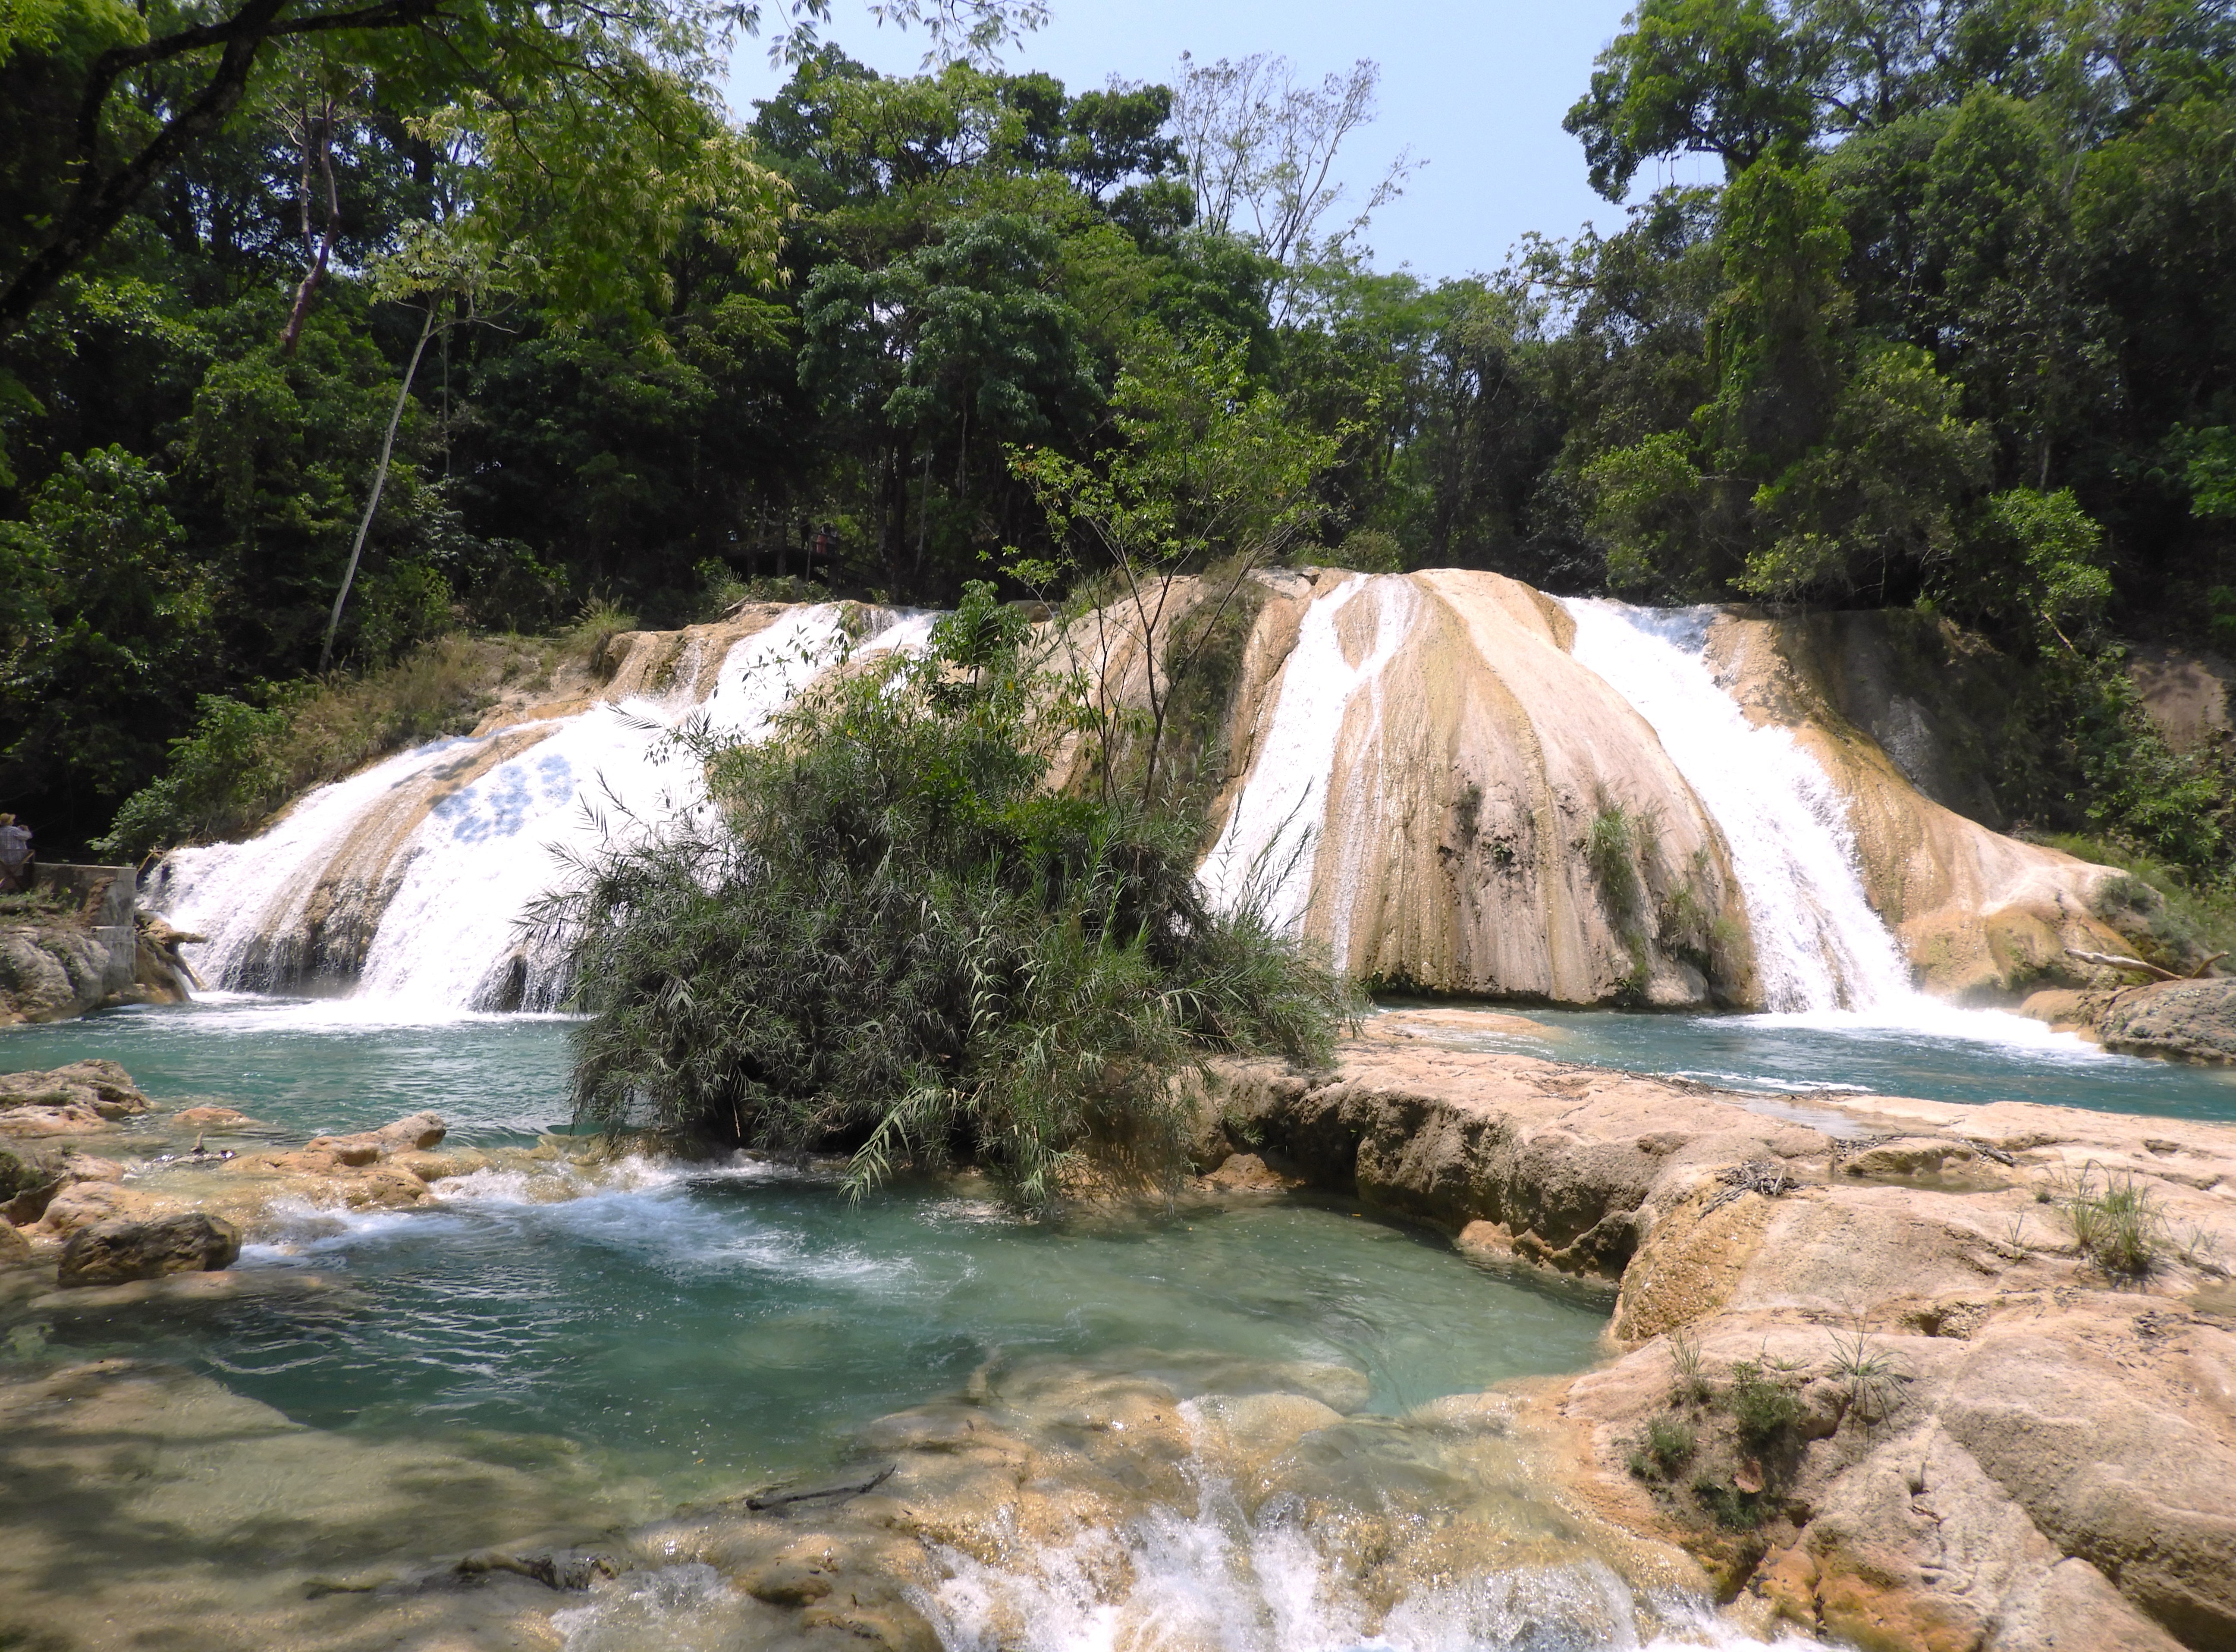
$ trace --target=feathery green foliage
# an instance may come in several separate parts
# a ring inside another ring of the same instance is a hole
[[[1049,751],[1078,722],[1082,686],[1050,671],[1028,622],[976,582],[921,655],[838,660],[752,743],[687,730],[675,755],[705,767],[713,809],[661,829],[621,829],[536,917],[543,938],[569,949],[578,1004],[593,1017],[578,1033],[575,1106],[584,1122],[700,1134],[765,1148],[851,1151],[855,1188],[871,1188],[900,1166],[974,1162],[992,1172],[1020,1206],[1042,1208],[1072,1186],[1167,1184],[1180,1169],[1189,1066],[1214,1049],[1324,1058],[1344,997],[1335,977],[1249,904],[1229,913],[1207,909],[1193,877],[1198,822],[1128,799],[1065,796],[1042,786]]]

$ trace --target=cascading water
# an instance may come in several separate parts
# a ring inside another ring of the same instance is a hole
[[[1772,1011],[1887,1010],[1917,997],[1902,950],[1865,896],[1843,800],[1822,770],[1783,728],[1753,726],[1715,681],[1704,658],[1711,609],[1649,610],[1601,599],[1568,599],[1563,604],[1577,623],[1572,655],[1615,688],[1646,720],[1725,838],[1747,911],[1765,1005]]]
[[[273,830],[250,842],[179,851],[168,860],[158,895],[176,925],[209,936],[196,966],[212,984],[252,988],[295,984],[318,963],[357,958],[360,994],[424,1011],[550,1004],[561,984],[554,963],[526,953],[516,929],[522,914],[562,875],[564,856],[593,851],[610,827],[663,821],[704,801],[697,774],[667,740],[687,719],[701,718],[712,731],[749,738],[838,652],[845,635],[842,609],[825,603],[795,609],[731,648],[704,703],[691,699],[697,663],[687,653],[673,675],[681,687],[664,698],[637,697],[474,740],[448,740],[416,748],[305,797]],[[921,646],[931,616],[902,615],[858,647],[863,651]],[[343,872],[354,856],[368,867],[354,882]],[[365,932],[350,945],[336,936],[351,926]]]
[[[1310,603],[1286,664],[1275,707],[1227,825],[1198,875],[1208,899],[1215,908],[1231,909],[1245,899],[1257,898],[1275,925],[1293,929],[1303,922],[1313,881],[1318,843],[1325,831],[1340,734],[1348,708],[1358,694],[1376,692],[1382,672],[1403,642],[1418,607],[1415,588],[1403,577],[1354,576]],[[1371,647],[1356,664],[1348,658],[1338,622],[1347,609],[1361,600],[1373,605],[1374,633]],[[1345,957],[1349,903],[1337,902],[1335,949],[1338,958]],[[1374,741],[1362,739],[1352,754],[1355,765],[1372,762]],[[1354,796],[1372,786],[1375,776],[1361,772],[1352,775]]]

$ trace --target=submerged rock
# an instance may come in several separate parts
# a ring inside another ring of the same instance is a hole
[[[199,1128],[229,1127],[250,1122],[248,1116],[234,1109],[220,1105],[200,1105],[181,1109],[172,1116],[173,1122],[180,1125]]]
[[[240,1231],[230,1222],[197,1211],[142,1221],[111,1219],[95,1222],[73,1232],[62,1254],[57,1282],[63,1287],[114,1285],[177,1273],[220,1271],[240,1256]]]

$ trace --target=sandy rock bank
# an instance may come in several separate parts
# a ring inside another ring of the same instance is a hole
[[[1200,1156],[1240,1150],[1396,1214],[1437,1224],[1493,1263],[1550,1267],[1615,1285],[1612,1363],[1562,1384],[1555,1410],[1579,1440],[1577,1495],[1631,1530],[1680,1541],[1732,1588],[1795,1622],[1878,1649],[2236,1646],[2236,1127],[2006,1103],[1972,1108],[1876,1097],[1815,1109],[1805,1124],[1728,1091],[1514,1056],[1405,1046],[1383,1038],[1353,1044],[1331,1075],[1239,1063],[1228,1070]],[[2130,1190],[2147,1216],[2147,1272],[2115,1267],[2086,1202],[2112,1187]]]

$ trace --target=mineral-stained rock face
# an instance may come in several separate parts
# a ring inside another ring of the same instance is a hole
[[[1277,905],[1302,909],[1305,930],[1358,977],[1443,991],[1568,1003],[1752,1004],[1758,997],[1746,915],[1724,839],[1645,721],[1606,682],[1571,658],[1574,622],[1542,594],[1496,575],[1455,570],[1372,577],[1310,569],[1270,582],[1235,683],[1228,784],[1216,813],[1223,835],[1205,865],[1213,886],[1240,883],[1240,870],[1281,833],[1305,850]],[[1873,677],[1871,638],[1733,610],[1710,627],[1710,661],[1751,720],[1788,727],[1845,798],[1868,896],[1930,989],[1954,997],[2004,1003],[2038,985],[2089,982],[2095,974],[2067,951],[2127,951],[2115,929],[2130,883],[2114,871],[1990,832],[1921,791],[1977,803],[1983,752],[1936,732],[1940,711]],[[1871,713],[1868,731],[1841,708]]]
[[[1231,744],[1234,778],[1220,804],[1221,835],[1206,869],[1216,883],[1238,885],[1253,858],[1283,862],[1293,845],[1304,851],[1286,894],[1305,911],[1305,928],[1355,975],[1446,991],[1486,992],[1582,1004],[1626,999],[1673,1006],[1747,997],[1744,919],[1717,832],[1647,724],[1613,688],[1568,655],[1568,616],[1539,592],[1495,574],[1448,571],[1371,578],[1328,570],[1280,592],[1260,612],[1239,688]],[[1619,817],[1624,833],[1592,852],[1595,826]]]
[[[1267,1165],[1453,1232],[1468,1250],[1621,1282],[1611,1332],[1619,1358],[1563,1385],[1557,1408],[1582,1443],[1576,1496],[1637,1530],[1677,1537],[1731,1586],[1812,1629],[1875,1649],[2223,1648],[2236,1644],[2236,1128],[2006,1103],[1976,1108],[1871,1097],[1828,1103],[1848,1119],[1833,1135],[1749,1111],[1746,1098],[1687,1084],[1378,1037],[1350,1047],[1338,1072],[1311,1076],[1255,1063],[1228,1067],[1202,1161],[1216,1161],[1220,1129],[1235,1126]],[[2142,1188],[2154,1220],[2148,1272],[2114,1275],[2080,1247],[2066,1201],[2082,1173]]]
[[[229,1266],[240,1255],[240,1234],[230,1222],[195,1211],[149,1221],[111,1220],[96,1222],[74,1233],[62,1250],[57,1283],[64,1288],[117,1284],[178,1273],[217,1271]]]

